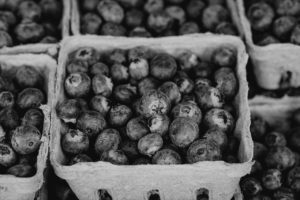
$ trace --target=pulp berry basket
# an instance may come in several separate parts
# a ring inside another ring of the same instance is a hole
[[[250,114],[247,97],[248,88],[246,78],[246,71],[245,67],[248,58],[242,41],[236,37],[228,36],[217,36],[209,34],[198,34],[186,36],[161,38],[153,39],[137,38],[86,36],[76,36],[67,38],[63,41],[59,57],[59,64],[57,76],[56,95],[53,106],[66,98],[64,91],[64,81],[66,74],[66,64],[69,54],[81,47],[93,47],[99,51],[105,51],[117,48],[127,49],[142,45],[158,51],[163,51],[175,56],[183,49],[188,49],[195,53],[205,60],[205,58],[209,58],[212,51],[216,48],[223,45],[230,45],[237,49],[237,61],[236,72],[239,82],[239,90],[234,102],[237,113],[237,121],[234,133],[240,140],[239,153],[239,157],[240,163],[232,164],[226,163],[222,161],[206,162],[199,162],[194,164],[172,165],[168,166],[164,165],[152,165],[120,166],[101,161],[89,163],[80,163],[70,166],[66,165],[68,161],[62,150],[60,145],[62,124],[54,112],[53,115],[51,132],[50,159],[56,174],[63,179],[65,179],[80,200],[99,200],[99,191],[103,189],[107,190],[114,200],[126,199],[135,200],[148,199],[148,197],[153,191],[157,192],[162,200],[196,199],[197,192],[206,190],[209,191],[209,200],[229,200],[236,194],[240,178],[250,172],[252,164],[253,145],[249,129],[250,123]]]
[[[250,105],[251,115],[256,115],[260,116],[265,120],[268,122],[268,123],[274,130],[279,131],[283,133],[287,133],[290,132],[291,128],[291,118],[292,114],[295,110],[300,108],[300,101],[292,103],[285,100],[282,100],[282,101],[270,104]]]
[[[10,47],[6,47],[0,48],[0,54],[12,54],[31,53],[46,53],[50,55],[56,55],[59,45],[58,43],[52,44],[33,43],[35,44],[23,44],[15,46]],[[63,13],[62,18],[60,23],[61,29],[61,38],[63,38],[70,35],[70,29],[71,1],[73,0],[61,0],[61,1],[63,5]]]
[[[246,43],[249,48],[250,57],[253,63],[253,69],[258,85],[262,88],[272,90],[279,89],[283,89],[291,87],[300,87],[300,70],[299,66],[300,60],[299,54],[300,50],[300,46],[295,45],[287,43],[277,44],[272,44],[265,46],[259,46],[254,44],[252,35],[251,27],[246,15],[244,3],[244,0],[236,0],[239,16],[241,21],[242,29],[244,33]]]
[[[80,27],[81,16],[80,5],[79,6],[80,1],[78,0],[74,0],[72,1],[71,2],[71,25],[71,33],[74,35],[79,35],[81,34]],[[226,5],[229,11],[230,11],[230,15],[232,22],[235,26],[240,34],[243,33],[241,24],[239,19],[236,5],[234,0],[226,0]]]
[[[37,158],[36,167],[37,168],[36,173],[34,176],[28,178],[20,177],[16,177],[12,175],[0,174],[0,200],[34,200],[44,181],[44,172],[47,166],[48,149],[49,141],[50,121],[51,107],[54,96],[54,87],[56,68],[56,61],[47,55],[21,54],[19,55],[0,55],[0,64],[2,68],[3,74],[7,76],[13,75],[18,68],[25,66],[32,66],[36,68],[43,76],[44,84],[44,90],[47,95],[47,104],[41,106],[40,108],[44,114],[44,119],[43,130],[41,140],[42,142],[40,146]]]

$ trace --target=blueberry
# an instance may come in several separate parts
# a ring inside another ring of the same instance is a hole
[[[128,50],[128,60],[131,61],[132,61],[138,58],[142,58],[147,60],[152,58],[154,54],[153,50],[148,48],[149,47],[143,46],[137,46]]]
[[[149,28],[150,29],[156,33],[159,34],[167,30],[172,26],[173,22],[173,20],[171,16],[165,11],[159,11],[157,12],[152,13],[148,16],[147,23],[147,24]]]
[[[152,159],[152,164],[165,165],[182,164],[182,159],[180,155],[175,151],[171,149],[167,148],[165,148],[160,150],[155,153]]]
[[[283,188],[280,188],[276,191],[274,192],[273,197],[274,200],[295,200],[295,197],[291,189],[282,187]]]
[[[120,104],[119,104],[112,106],[108,114],[108,120],[110,124],[110,125],[120,127],[120,126],[124,126],[132,116],[133,115],[132,111],[128,106]]]
[[[81,113],[77,120],[76,127],[81,131],[85,133],[91,138],[95,137],[96,135],[106,128],[107,124],[105,119],[102,114],[96,111],[85,111]]]
[[[204,123],[208,128],[216,127],[225,132],[225,133],[229,133],[232,132],[235,126],[235,121],[232,115],[227,111],[223,109],[215,108],[213,108],[206,113],[204,117]]]
[[[143,116],[148,117],[158,114],[166,114],[169,112],[170,108],[170,101],[166,95],[161,92],[155,90],[151,90],[141,97],[140,101],[139,108]]]
[[[98,4],[100,0],[82,0],[81,3],[81,8],[85,11],[92,11],[96,10]]]
[[[163,144],[163,140],[159,133],[151,133],[149,134],[148,134],[139,139],[138,144],[138,149],[141,154],[151,157],[160,149],[162,148]]]
[[[45,18],[49,18],[57,20],[61,20],[60,19],[62,16],[63,11],[62,6],[62,2],[58,0],[41,0],[40,3],[39,2],[41,8],[43,17]]]
[[[181,35],[192,34],[201,32],[201,30],[197,23],[193,22],[187,22],[183,23],[180,27],[179,31],[179,35]]]
[[[112,65],[116,63],[122,64],[126,64],[127,63],[126,50],[122,49],[113,49],[113,50],[107,53],[106,59],[107,63]]]
[[[6,91],[2,91],[4,92],[0,92],[0,108],[13,107],[15,103],[15,98],[12,92]]]
[[[128,10],[125,14],[125,22],[127,26],[132,28],[141,26],[143,23],[144,17],[144,13],[141,11],[137,9],[130,9],[132,10]]]
[[[118,0],[118,1],[123,7],[128,8],[139,7],[143,4],[143,0]]]
[[[37,151],[41,143],[41,136],[42,136],[40,132],[36,127],[28,125],[23,125],[25,126],[20,126],[16,128],[16,129],[12,131],[12,135],[11,142],[13,148],[16,152],[20,154],[25,155],[33,153]]]
[[[145,94],[151,90],[153,90],[157,89],[158,85],[159,85],[159,81],[154,78],[150,77],[147,77],[143,79],[138,83],[138,91],[141,96],[145,95]]]
[[[80,62],[85,68],[89,68],[90,67],[96,63],[97,63],[99,59],[99,55],[95,48],[89,47],[82,47],[80,48],[79,48],[75,51],[70,54],[69,57],[69,62],[73,62],[73,60],[76,60]]]
[[[83,73],[87,73],[88,71],[88,66],[84,64],[83,64],[81,60],[74,60],[76,59],[72,60],[67,64],[66,69],[67,73],[71,74],[74,73],[78,73],[82,72]]]
[[[229,21],[229,13],[227,9],[221,5],[215,4],[217,5],[210,5],[203,10],[202,21],[203,26],[207,29],[211,31],[214,31],[217,25],[225,21]]]
[[[106,97],[109,97],[112,93],[113,88],[113,84],[111,80],[111,79],[104,75],[98,74],[94,76],[92,80],[92,86],[93,92],[97,95],[102,95]]]
[[[171,112],[172,116],[174,119],[180,117],[184,117],[189,118],[193,120],[199,125],[202,119],[202,113],[198,106],[194,103],[189,101],[188,102],[184,102],[180,103],[173,107],[172,111]]]
[[[15,25],[17,21],[17,20],[15,16],[12,12],[8,11],[0,11],[0,19],[7,23],[8,26],[11,27]]]
[[[167,54],[161,53],[163,54],[159,54],[152,58],[150,64],[150,74],[154,77],[160,80],[167,80],[172,78],[175,74],[177,70],[177,64],[174,58],[171,56]]]
[[[254,142],[253,157],[254,160],[258,160],[264,158],[268,152],[268,151],[267,147],[263,144],[258,142]]]
[[[98,13],[102,16],[105,21],[114,23],[119,24],[123,21],[124,17],[124,11],[117,1],[111,0],[101,0],[97,6],[97,9]]]
[[[92,162],[92,160],[88,155],[84,154],[78,154],[71,159],[69,164],[72,165],[83,162]]]
[[[293,29],[296,25],[297,23],[297,19],[293,17],[289,16],[283,16],[276,19],[273,24],[273,31],[274,35],[282,41],[284,42],[289,41],[290,37],[290,35]]]
[[[81,130],[70,129],[67,133],[62,136],[62,142],[61,140],[62,149],[63,149],[65,153],[73,155],[84,153],[88,151],[89,147],[89,140],[88,135],[80,131]]]
[[[12,108],[5,108],[0,111],[0,123],[4,129],[6,129],[11,130],[16,128],[20,123],[20,119],[18,113]]]
[[[297,0],[275,0],[275,7],[277,14],[282,15],[299,15],[300,13],[300,2]]]
[[[228,145],[228,138],[225,132],[224,132],[217,128],[211,128],[204,134],[203,138],[205,138],[207,140],[213,140],[219,147],[222,152],[224,152],[226,149]]]
[[[100,156],[105,152],[111,150],[111,149],[116,150],[118,149],[121,142],[121,137],[119,132],[115,129],[105,129],[98,135],[96,140],[95,143],[95,150],[96,154]]]
[[[27,110],[22,119],[22,125],[29,125],[33,126],[37,128],[41,131],[42,131],[44,122],[44,115],[41,109],[34,108],[32,109]]]
[[[270,148],[265,157],[264,160],[266,167],[271,168],[275,168],[283,171],[294,166],[295,162],[295,156],[291,150],[287,147],[277,146],[278,147],[274,147]]]
[[[129,37],[141,37],[148,38],[152,37],[151,33],[143,27],[138,27],[134,28],[131,32],[130,30]]]
[[[35,21],[37,21],[41,18],[42,10],[40,6],[38,4],[31,0],[28,0],[20,2],[17,13],[17,15],[23,19],[27,19]]]
[[[211,62],[217,66],[220,67],[224,67],[235,68],[236,64],[236,56],[237,52],[236,51],[233,47],[229,46],[223,46],[216,48],[213,52],[211,58]]]
[[[148,126],[151,133],[157,133],[163,136],[168,132],[168,128],[169,128],[170,121],[167,115],[156,115],[151,117],[147,120],[148,122]]]
[[[291,40],[290,38],[291,43],[295,44],[300,45],[300,25],[298,25],[300,24],[296,25],[291,34]]]
[[[182,24],[186,21],[186,15],[184,9],[179,6],[169,6],[165,8],[165,9],[169,16],[170,16],[177,22],[175,23]]]
[[[131,77],[132,78],[136,80],[140,80],[148,76],[149,72],[149,68],[148,61],[145,59],[141,58],[137,58],[133,60],[132,60],[129,66],[129,73]]]
[[[201,20],[202,13],[205,7],[205,3],[203,1],[195,0],[191,0],[187,3],[186,7],[186,11],[188,16],[193,19],[196,20]]]
[[[164,8],[164,1],[162,0],[147,0],[147,1],[144,5],[144,10],[149,13],[151,14],[152,13],[160,11]]]
[[[189,71],[199,65],[200,61],[200,60],[196,54],[191,51],[186,49],[187,50],[184,50],[179,54],[177,59],[179,63],[179,68],[184,71]]]
[[[180,92],[183,94],[188,94],[192,92],[194,88],[194,83],[192,79],[184,72],[182,71],[180,71],[175,75],[174,80],[174,81],[178,87]]]
[[[58,41],[55,37],[51,36],[45,36],[44,39],[43,37],[39,43],[52,44],[59,42]]]
[[[273,9],[270,5],[265,2],[261,1],[262,2],[255,3],[250,6],[248,10],[247,15],[251,25],[252,29],[256,30],[257,31],[264,31],[270,28],[272,24],[275,14]]]
[[[7,170],[7,174],[13,175],[17,177],[30,177],[34,175],[35,171],[35,169],[31,166],[28,164],[18,164],[16,165],[15,165],[11,167]]]
[[[268,124],[262,117],[256,114],[252,114],[251,117],[251,121],[250,130],[252,137],[255,141],[261,141],[264,137],[266,134],[268,130],[269,125]]]
[[[102,24],[102,20],[97,14],[93,13],[87,13],[83,15],[81,19],[81,25],[80,30],[81,28],[81,33],[86,34],[97,34],[100,30],[100,28]]]
[[[115,99],[116,100],[121,103],[125,104],[129,104],[133,102],[134,99],[137,94],[137,89],[136,87],[129,84],[121,84],[123,85],[118,85],[114,88],[113,95]]]
[[[172,142],[174,144],[178,147],[183,148],[187,147],[199,137],[199,128],[196,122],[191,119],[182,117],[179,117],[172,121],[171,125],[170,123],[169,131],[169,135]]]
[[[187,151],[187,159],[188,163],[196,163],[200,161],[213,161],[220,160],[221,158],[221,152],[219,147],[214,141],[205,139],[200,139],[195,141],[190,145],[190,146]]]
[[[42,82],[42,78],[40,73],[38,70],[31,66],[25,66],[18,68],[15,74],[15,79],[17,84],[22,88],[31,87],[35,87],[39,86]]]
[[[126,34],[126,30],[122,25],[110,22],[108,22],[103,24],[101,29],[100,30],[100,34],[102,35],[119,36],[125,36]]]
[[[238,81],[233,70],[231,68],[225,67],[223,67],[219,69],[214,73],[214,79],[216,83],[216,86],[223,95],[224,95],[225,99],[230,99],[234,98],[237,93],[238,89]]]
[[[45,30],[43,26],[34,22],[28,20],[24,20],[14,28],[14,33],[17,41],[22,44],[25,43],[35,43],[40,41],[45,35]]]
[[[20,92],[17,98],[17,105],[22,109],[36,108],[42,105],[46,100],[46,99],[42,91],[36,88],[26,88]]]
[[[206,110],[204,111],[214,108],[221,108],[224,104],[224,98],[220,91],[217,88],[209,86],[201,86],[203,87],[199,87],[195,88],[195,90],[196,100],[199,105],[201,109]]]
[[[66,122],[71,122],[75,123],[77,118],[78,118],[82,111],[82,107],[78,99],[66,99],[68,100],[64,100],[64,101],[57,104],[56,109],[57,116],[61,119]]]
[[[126,141],[122,141],[121,145],[120,143],[120,148],[130,160],[134,160],[140,156],[138,155],[140,155],[137,147],[137,143],[136,141],[128,140],[124,140]]]
[[[173,105],[177,104],[181,99],[181,94],[179,89],[177,85],[176,84],[176,83],[169,81],[165,82],[158,88],[158,91],[164,93],[169,99]]]
[[[107,65],[105,63],[101,62],[98,62],[94,64],[90,67],[89,71],[91,75],[95,75],[100,74],[107,76],[109,75],[109,69]]]
[[[13,42],[11,36],[5,31],[1,31],[0,29],[0,48],[4,47],[8,47],[13,45]]]
[[[242,178],[242,180],[240,182],[240,186],[242,191],[245,196],[254,196],[258,194],[262,191],[262,187],[260,181],[253,177],[245,177],[247,178]]]
[[[134,159],[133,165],[144,165],[151,164],[151,161],[149,157],[141,157],[137,158],[135,161]]]
[[[192,73],[191,73],[194,77],[205,78],[209,78],[211,75],[213,71],[213,68],[210,63],[209,63],[205,61],[201,61],[198,65],[193,68],[192,69]]]
[[[0,164],[5,167],[9,167],[15,164],[17,160],[17,156],[13,149],[7,144],[3,143],[0,143]]]
[[[230,35],[238,35],[237,29],[235,27],[232,23],[228,22],[222,22],[216,26],[215,32],[219,34]]]
[[[274,131],[273,131],[266,134],[265,139],[265,144],[269,147],[282,146],[286,146],[287,142],[285,137],[283,133],[278,132]]]
[[[287,185],[294,191],[299,192],[300,190],[300,167],[295,167],[289,171],[287,177]]]
[[[281,187],[282,183],[282,176],[281,172],[277,169],[269,169],[263,173],[262,178],[262,184],[264,187],[265,188],[269,190],[275,190]]]
[[[97,95],[93,97],[90,102],[90,107],[94,110],[98,111],[100,113],[104,116],[106,116],[106,115],[110,109],[111,107],[111,101],[105,97],[101,95]]]
[[[149,133],[149,129],[145,120],[141,117],[136,117],[138,118],[133,118],[130,120],[128,122],[126,126],[126,135],[132,140],[138,140]]]
[[[128,164],[128,159],[124,152],[120,150],[111,150],[104,152],[100,158],[101,161],[104,161],[109,162],[116,165],[124,165]]]

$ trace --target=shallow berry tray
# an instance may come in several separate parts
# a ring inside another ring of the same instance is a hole
[[[139,38],[131,38],[103,36],[75,36],[66,38],[62,43],[59,58],[59,64],[57,74],[56,94],[53,105],[55,105],[66,98],[64,90],[64,81],[66,74],[66,64],[69,54],[81,47],[93,47],[99,52],[116,48],[127,49],[143,45],[159,51],[164,51],[174,56],[178,55],[181,49],[188,49],[195,53],[202,58],[209,58],[213,50],[218,47],[224,45],[232,45],[237,51],[237,61],[236,72],[239,83],[239,89],[233,103],[237,113],[237,121],[234,133],[240,140],[239,152],[238,155],[240,163],[230,164],[223,161],[211,161],[199,162],[194,164],[172,165],[147,165],[125,166],[114,165],[103,161],[84,163],[80,163],[70,166],[66,166],[67,158],[62,151],[60,142],[62,125],[54,110],[51,129],[50,160],[54,168],[55,172],[60,178],[65,179],[80,200],[99,200],[99,190],[107,190],[114,200],[128,199],[133,200],[147,199],[153,190],[158,192],[162,200],[171,200],[192,199],[196,200],[197,193],[202,190],[208,190],[210,200],[229,200],[234,196],[238,198],[239,181],[241,177],[249,173],[252,165],[253,144],[249,128],[250,126],[250,111],[247,98],[248,88],[246,77],[246,65],[248,57],[246,53],[245,48],[241,40],[236,37],[230,36],[217,36],[209,34],[199,34],[195,35],[151,39]]]
[[[50,120],[51,111],[50,109],[53,101],[54,95],[54,89],[56,66],[56,61],[47,55],[21,54],[19,55],[0,55],[0,63],[2,70],[4,74],[14,74],[16,69],[24,66],[32,66],[36,68],[43,76],[44,80],[44,90],[47,95],[47,104],[41,106],[40,108],[44,114],[44,122],[42,136],[41,140],[42,144],[40,145],[36,165],[37,171],[35,175],[29,178],[17,177],[10,175],[0,174],[0,200],[34,200],[38,192],[42,186],[45,180],[44,172],[47,167],[47,163],[49,142]]]

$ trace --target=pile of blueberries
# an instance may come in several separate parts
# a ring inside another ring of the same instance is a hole
[[[242,191],[246,200],[294,200],[299,199],[300,195],[300,137],[300,109],[294,111],[290,119],[288,119],[291,123],[291,129],[285,133],[274,130],[263,118],[256,114],[252,116],[251,132],[254,140],[254,158],[255,162],[251,174],[243,178],[240,183]]]
[[[81,25],[80,30],[82,34],[94,34],[120,36],[141,37],[156,37],[188,34],[208,31],[221,34],[237,35],[237,31],[231,21],[230,13],[226,6],[226,0],[83,0],[79,2],[81,17]]]
[[[19,177],[29,177],[34,175],[36,171],[36,159],[40,144],[43,131],[44,115],[42,111],[39,107],[47,101],[43,89],[39,87],[44,84],[42,74],[32,66],[20,66],[16,70],[12,69],[7,71],[0,71],[0,174],[10,174]]]
[[[247,12],[247,16],[250,22],[253,33],[252,32],[254,43],[263,46],[275,43],[292,43],[300,46],[300,25],[299,21],[300,11],[300,1],[298,0],[244,0]]]
[[[61,32],[59,27],[61,22],[62,14],[62,1],[58,0],[2,0],[0,3],[0,48],[7,46],[12,46],[20,44],[37,43],[54,43],[58,42],[61,37]]]
[[[63,124],[61,144],[63,151],[70,159],[69,164],[75,164],[79,162],[106,161],[115,164],[170,164],[193,163],[204,161],[226,160],[228,162],[238,162],[237,155],[239,140],[233,135],[236,121],[236,111],[232,104],[238,90],[239,84],[235,73],[236,67],[236,49],[229,45],[216,48],[213,52],[209,61],[202,60],[195,53],[185,49],[180,50],[179,55],[175,57],[163,51],[156,51],[141,45],[128,50],[116,49],[100,53],[93,48],[87,47],[80,48],[70,54],[66,67],[66,76],[64,81],[65,99],[57,104],[56,111]]]

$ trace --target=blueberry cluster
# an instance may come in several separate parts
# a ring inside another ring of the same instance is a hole
[[[1,72],[0,68],[0,174],[11,174],[20,177],[27,177],[35,175],[36,157],[41,142],[44,120],[44,115],[42,111],[39,107],[46,102],[46,97],[43,91],[40,87],[43,83],[42,74],[32,66],[21,66],[14,71],[8,70]]]
[[[80,31],[84,34],[94,34],[120,36],[141,37],[154,37],[189,34],[209,31],[215,33],[224,34],[237,35],[237,31],[231,21],[231,17],[229,11],[226,7],[226,0],[82,0],[80,2],[81,20]]]
[[[256,114],[252,116],[251,132],[254,140],[254,158],[255,162],[251,174],[243,178],[240,183],[242,191],[246,200],[280,200],[284,199],[289,200],[294,200],[299,199],[300,185],[300,166],[299,168],[300,160],[300,130],[299,126],[300,122],[300,109],[294,111],[290,120],[292,126],[291,130],[285,133],[274,130],[263,118]]]
[[[62,1],[56,0],[4,0],[0,2],[0,48],[7,46],[12,46],[20,44],[37,43],[55,43],[59,40],[61,36],[59,28],[62,16]]]
[[[70,159],[69,164],[75,164],[79,162],[106,161],[115,164],[170,164],[193,163],[204,161],[225,160],[229,162],[238,162],[237,155],[239,140],[234,135],[236,110],[231,103],[234,99],[238,90],[238,81],[235,74],[236,62],[236,50],[230,46],[222,46],[215,49],[208,61],[203,60],[197,55],[189,50],[180,50],[179,54],[175,57],[163,51],[158,51],[142,46],[138,46],[129,50],[117,49],[101,52],[89,47],[82,47],[70,54],[66,66],[66,76],[64,80],[64,90],[67,98],[57,104],[56,113],[63,123],[61,146],[64,152]]]
[[[245,2],[247,10],[247,16],[250,22],[253,33],[253,38],[255,43],[262,46],[275,43],[291,43],[295,44],[300,45],[300,26],[299,22],[300,10],[300,0],[251,0]]]

